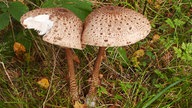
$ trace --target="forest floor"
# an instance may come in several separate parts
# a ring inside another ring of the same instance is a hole
[[[83,4],[81,0],[71,0],[83,7],[88,9],[88,13],[92,12],[89,5],[94,9],[104,5],[116,5],[132,9],[145,15],[150,22],[152,28],[150,34],[143,40],[132,45],[121,47],[113,47],[107,48],[105,60],[102,63],[100,72],[101,84],[98,88],[97,93],[97,107],[100,108],[182,108],[192,108],[192,22],[192,4],[191,0],[99,0],[91,0],[91,2]],[[0,2],[0,20],[8,15],[8,19],[4,19],[0,24],[0,107],[3,108],[59,108],[72,107],[71,100],[69,93],[69,80],[67,72],[67,67],[65,55],[65,51],[61,48],[42,41],[42,36],[38,36],[34,30],[27,30],[22,27],[18,19],[19,12],[15,11],[16,14],[12,13],[12,10],[17,9],[26,9],[26,7],[30,10],[40,7],[54,7],[58,6],[69,7],[72,11],[76,11],[75,8],[70,8],[63,0],[51,0],[47,1],[37,0],[27,1],[17,0],[23,3],[22,4],[4,0],[4,2]],[[89,80],[93,66],[98,51],[98,47],[88,46],[83,50],[74,50],[75,55],[75,66],[77,82],[81,98],[83,104],[84,97],[87,93],[89,89]],[[79,15],[83,20],[87,14]],[[5,11],[5,5],[10,11]]]

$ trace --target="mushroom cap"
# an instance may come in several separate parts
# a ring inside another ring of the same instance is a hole
[[[150,24],[146,17],[139,13],[130,9],[125,8],[116,6],[105,6],[95,10],[88,15],[85,21],[83,34],[82,37],[82,44],[104,47],[120,46],[124,46],[132,44],[140,40],[145,38],[149,33],[151,28]]]
[[[43,40],[49,43],[63,47],[71,48],[82,49],[81,38],[81,36],[83,28],[83,24],[81,20],[73,13],[70,10],[62,8],[39,8],[41,9],[36,9],[28,12],[21,17],[20,22],[26,29],[27,27],[24,23],[25,20],[30,17],[36,17],[40,15],[49,15],[49,20],[53,21],[53,25],[51,29],[43,36]]]

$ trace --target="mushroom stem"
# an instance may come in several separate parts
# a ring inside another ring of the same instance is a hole
[[[97,55],[96,62],[95,60],[94,68],[92,74],[92,81],[88,94],[88,96],[92,96],[95,97],[96,93],[96,89],[99,85],[100,81],[99,80],[99,75],[100,67],[102,60],[103,60],[106,47],[99,47],[99,51]]]
[[[75,72],[73,58],[73,54],[71,48],[65,48],[66,55],[67,59],[68,69],[69,80],[70,88],[70,94],[72,98],[73,103],[74,102],[79,100],[78,92],[78,88],[75,76]]]

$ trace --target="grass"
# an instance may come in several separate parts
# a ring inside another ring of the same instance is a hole
[[[192,99],[192,62],[191,58],[192,51],[190,45],[192,41],[191,29],[192,23],[192,2],[189,0],[167,0],[163,1],[147,0],[146,2],[143,0],[134,0],[107,1],[101,0],[99,1],[92,1],[94,9],[95,8],[101,5],[112,4],[122,6],[133,9],[141,13],[144,13],[151,22],[152,30],[147,38],[133,45],[119,48],[108,48],[106,54],[106,58],[103,62],[101,68],[101,85],[98,90],[97,107],[102,108],[108,107],[113,108],[149,108],[169,108],[173,107],[180,108],[192,108]],[[0,32],[0,59],[1,63],[0,70],[0,107],[14,108],[36,108],[40,107],[51,108],[59,108],[72,107],[70,101],[66,59],[63,49],[49,44],[42,41],[41,37],[31,30],[24,30],[22,26],[16,20],[12,19],[12,23]],[[89,88],[89,79],[98,48],[94,47],[88,46],[83,51],[75,50],[73,51],[78,55],[81,63],[75,63],[78,82],[80,89],[82,101]],[[13,50],[13,45],[15,41],[22,43],[26,49],[26,54],[16,55]],[[46,89],[41,88],[36,82],[42,78],[47,78],[50,83],[50,87]],[[31,2],[26,2],[27,6],[31,9],[33,9],[44,4],[38,0],[34,0]],[[133,55],[139,50],[144,50],[144,55],[136,58]],[[6,74],[10,77],[10,81]],[[5,68],[1,65],[4,64]],[[155,35],[157,36],[155,40]]]

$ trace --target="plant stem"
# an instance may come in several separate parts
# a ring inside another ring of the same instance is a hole
[[[102,60],[103,60],[106,47],[99,47],[99,51],[95,62],[94,67],[92,74],[92,81],[89,91],[88,96],[92,96],[95,97],[96,95],[96,89],[99,85],[99,81],[100,83],[99,79],[99,75],[100,67]]]
[[[73,103],[74,102],[79,100],[78,92],[78,88],[75,76],[75,72],[73,58],[73,54],[71,48],[65,48],[66,55],[67,59],[68,69],[69,78],[70,88],[70,94],[72,98]]]

